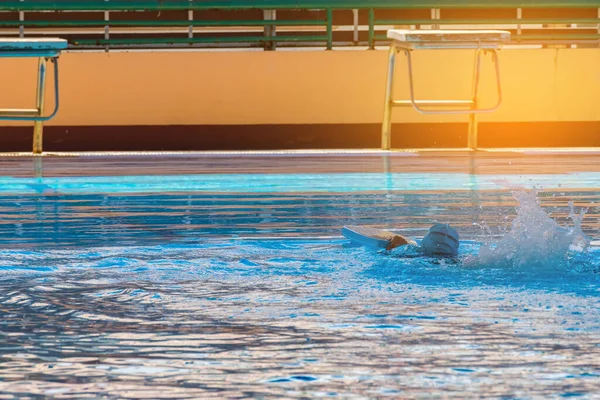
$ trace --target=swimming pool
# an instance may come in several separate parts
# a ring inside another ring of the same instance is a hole
[[[27,396],[139,398],[322,397],[500,397],[519,398],[575,396],[594,397],[600,388],[600,267],[598,239],[600,180],[599,154],[454,153],[200,155],[43,158],[43,178],[34,176],[34,161],[28,158],[0,158],[0,315],[0,392],[5,398]],[[420,239],[434,221],[448,222],[457,228],[463,241],[458,262],[410,257],[400,253],[384,254],[349,245],[340,235],[341,225],[350,224],[389,228]],[[571,200],[575,209],[588,208],[581,227],[592,243],[587,250],[570,249],[556,255],[541,247],[551,239],[535,242],[550,219],[572,226],[568,217]],[[514,253],[494,253],[497,259],[477,259],[481,247],[498,243],[513,236]],[[525,230],[514,233],[518,211],[527,218]],[[526,190],[537,186],[537,196]]]

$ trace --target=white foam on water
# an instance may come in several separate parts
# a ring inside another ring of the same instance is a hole
[[[510,229],[501,239],[487,241],[482,244],[477,255],[467,256],[463,265],[470,267],[486,267],[507,268],[505,267],[536,269],[564,269],[570,267],[570,261],[578,254],[585,253],[590,245],[590,240],[581,229],[581,224],[587,210],[583,209],[576,213],[572,202],[569,202],[570,211],[569,216],[572,222],[572,226],[562,226],[553,219],[541,208],[537,195],[537,190],[526,190],[522,189],[511,192],[518,202],[517,215],[513,222]]]

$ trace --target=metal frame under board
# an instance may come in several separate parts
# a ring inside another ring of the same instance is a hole
[[[36,103],[36,108],[32,109],[0,109],[0,120],[21,121],[34,121],[33,148],[33,154],[41,154],[43,150],[43,122],[47,121],[55,117],[59,109],[59,76],[58,59],[62,50],[66,49],[68,45],[66,40],[56,38],[28,39],[0,38],[0,58],[38,58],[38,69]],[[54,96],[55,104],[53,112],[48,115],[44,115],[45,92],[47,65],[48,61],[54,64]]]
[[[391,146],[391,120],[393,107],[404,107],[408,106],[423,114],[469,114],[468,143],[468,148],[477,149],[477,114],[493,112],[500,107],[502,100],[499,60],[497,50],[501,44],[510,41],[510,32],[497,30],[433,30],[401,29],[388,31],[387,37],[392,40],[389,51],[387,80],[386,85],[384,114],[382,128],[382,150],[389,150]],[[411,51],[418,49],[475,49],[475,62],[473,74],[472,97],[467,100],[415,100],[415,94]],[[497,102],[493,107],[483,108],[478,107],[478,99],[482,60],[482,55],[486,52],[491,52],[496,74]],[[396,54],[402,52],[406,55],[408,66],[409,100],[394,100],[393,96]]]

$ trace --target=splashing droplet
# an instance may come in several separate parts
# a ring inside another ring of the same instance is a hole
[[[534,189],[513,191],[512,195],[518,201],[517,216],[513,221],[510,230],[501,239],[482,244],[478,255],[469,257],[465,261],[464,265],[471,267],[519,268],[562,269],[569,267],[570,254],[585,252],[591,241],[580,228],[587,209],[581,209],[577,215],[572,202],[569,203],[570,210],[569,216],[573,223],[573,227],[561,226],[542,209],[537,196],[538,191]]]

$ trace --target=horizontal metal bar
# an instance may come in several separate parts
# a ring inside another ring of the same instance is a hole
[[[523,25],[532,24],[593,24],[591,25],[600,23],[600,18],[574,18],[572,19],[450,19],[446,20],[442,19],[438,20],[426,19],[414,19],[392,20],[376,20],[374,25],[429,25],[433,24],[442,25],[499,25],[511,24],[515,25],[519,24]]]
[[[161,27],[182,26],[212,27],[261,26],[326,26],[328,21],[314,20],[251,20],[237,21],[233,20],[205,21],[174,20],[168,21],[127,20],[97,21],[65,20],[49,21],[0,21],[0,27],[41,27],[45,28],[56,27],[103,27],[107,26],[128,27]],[[429,25],[433,24],[446,25],[493,25],[562,24],[566,25],[577,24],[587,24],[594,25],[600,23],[600,18],[576,18],[572,19],[459,19],[443,20],[421,19],[383,20],[376,20],[374,25]]]
[[[251,43],[274,42],[287,42],[304,41],[308,42],[319,41],[327,41],[327,36],[323,35],[319,36],[277,36],[273,37],[255,36],[238,36],[216,37],[172,38],[129,38],[107,39],[76,39],[72,41],[74,45],[116,45],[171,44],[216,43],[233,43],[246,42]]]
[[[520,34],[515,34],[517,33],[511,35],[511,42],[520,41],[537,40],[569,40],[573,41],[584,40],[600,40],[600,34],[595,33],[585,34],[561,34],[553,33],[553,31],[550,31],[546,34],[526,34],[528,33]],[[391,41],[387,37],[387,35],[375,35],[375,39],[378,41]]]
[[[600,40],[600,34],[558,34],[550,32],[547,34],[531,34],[513,35],[511,38],[521,40],[571,40]]]
[[[470,100],[415,100],[415,104],[419,106],[428,107],[459,107],[463,106],[466,107],[470,107],[474,105],[474,101]],[[396,100],[392,101],[392,106],[408,107],[412,107],[413,103],[409,100]]]
[[[210,42],[202,43],[165,43],[151,44],[153,43],[139,44],[140,43],[109,45],[115,49],[126,49],[147,50],[164,49],[173,50],[210,49],[243,49],[262,48],[265,43],[257,42],[241,42],[234,41],[223,43]],[[574,44],[597,47],[598,41],[594,40],[588,41],[555,41],[525,41],[509,43],[512,46],[534,46],[555,45],[572,45]],[[326,40],[321,41],[303,42],[305,41],[288,42],[280,42],[277,47],[286,48],[308,48],[325,49],[327,44]],[[87,44],[85,45],[78,45],[70,51],[79,51],[83,52],[97,50],[100,48],[104,48],[108,45]],[[357,44],[351,41],[340,42],[336,41],[333,44],[334,48],[345,47],[353,47],[357,46],[364,47],[368,47],[368,42],[362,41]]]
[[[325,26],[327,21],[313,20],[300,20],[296,21],[290,20],[246,20],[242,21],[230,20],[200,21],[191,21],[187,20],[175,21],[158,21],[139,20],[85,21],[70,20],[54,21],[0,21],[0,27],[17,27],[21,26],[30,27],[101,27],[109,26],[122,27],[185,27],[189,26],[206,27],[218,27],[222,26],[226,27],[249,26],[269,26],[273,25],[280,26]]]
[[[274,0],[260,0],[256,1],[246,0],[219,1],[195,0],[172,0],[136,1],[114,0],[109,1],[37,0],[28,0],[27,2],[17,1],[0,1],[0,10],[13,11],[38,11],[42,10],[83,11],[95,10],[104,11],[119,11],[142,10],[160,11],[175,10],[200,10],[219,9],[224,10],[247,9],[352,9],[389,8],[393,9],[464,8],[492,9],[505,8],[594,8],[600,7],[600,0],[496,0],[492,2],[488,0],[336,0],[323,1],[315,0],[296,1]]]
[[[0,109],[0,117],[34,117],[39,116],[39,110],[35,109]]]
[[[107,26],[122,27],[185,27],[189,26],[202,27],[227,27],[260,26],[326,26],[328,21],[316,20],[232,20],[198,21],[180,20],[155,20],[123,20],[101,21],[66,20],[46,21],[28,20],[22,21],[11,21],[1,20],[0,27],[103,27]],[[592,25],[600,23],[600,18],[588,18],[586,19],[533,19],[529,20],[523,19],[471,19],[449,20],[414,19],[392,20],[376,20],[374,25],[429,25],[433,24],[450,25],[490,25],[511,24],[515,25],[540,24],[588,24]]]

